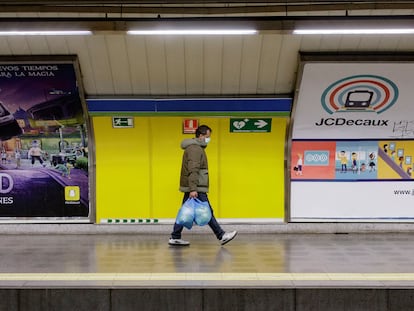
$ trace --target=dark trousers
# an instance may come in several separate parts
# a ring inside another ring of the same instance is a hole
[[[41,156],[31,156],[31,162],[32,166],[34,164],[36,159],[41,163],[39,164],[43,164],[43,160],[42,160]]]
[[[218,239],[220,240],[224,234],[225,233],[221,227],[218,223],[214,216],[213,210],[209,201],[208,198],[207,194],[202,192],[198,192],[198,198],[199,200],[204,202],[208,202],[210,207],[212,216],[211,219],[208,224],[211,229]],[[174,226],[173,231],[170,236],[174,239],[181,239],[181,234],[183,230],[184,226],[175,223]],[[183,199],[182,203],[184,204],[184,203],[189,197],[189,193],[185,193]]]

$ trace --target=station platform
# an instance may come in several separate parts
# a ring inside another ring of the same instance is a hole
[[[305,235],[245,234],[241,233],[231,242],[222,246],[207,228],[205,234],[184,234],[184,238],[191,242],[190,246],[168,246],[168,234],[144,235],[58,235],[2,236],[0,240],[0,248],[2,252],[0,259],[0,286],[26,286],[105,287],[109,286],[160,287],[211,287],[222,286],[234,288],[253,287],[302,287],[311,286],[374,287],[403,286],[414,287],[414,234],[317,234]]]
[[[0,310],[192,310],[414,310],[414,233],[287,234],[283,233],[256,233],[240,231],[237,238],[222,247],[207,226],[193,231],[184,231],[183,238],[191,242],[190,246],[168,246],[169,232],[149,234],[140,233],[96,234],[1,234],[0,239]]]

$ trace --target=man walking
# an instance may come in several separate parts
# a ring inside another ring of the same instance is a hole
[[[200,125],[196,131],[196,138],[182,140],[181,147],[184,151],[181,170],[180,181],[180,191],[184,192],[183,203],[189,198],[197,198],[204,202],[208,202],[210,206],[212,216],[210,221],[208,224],[219,241],[223,245],[231,241],[237,235],[237,231],[225,232],[218,223],[214,216],[213,210],[209,202],[207,194],[209,189],[208,163],[205,149],[210,140],[211,128],[206,125]],[[175,224],[168,243],[171,245],[188,246],[190,242],[181,239],[181,234],[183,229],[183,225]]]

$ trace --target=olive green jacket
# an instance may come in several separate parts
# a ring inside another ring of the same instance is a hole
[[[201,192],[208,192],[209,188],[208,163],[206,154],[205,149],[207,145],[204,141],[200,141],[196,138],[182,140],[181,148],[185,150],[183,155],[180,179],[180,191],[185,192],[190,192],[194,191]]]

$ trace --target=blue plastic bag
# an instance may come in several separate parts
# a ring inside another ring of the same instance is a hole
[[[212,216],[211,209],[209,203],[206,201],[202,201],[198,199],[194,199],[194,211],[195,213],[194,220],[197,225],[202,226],[208,224]]]
[[[189,199],[184,202],[179,211],[176,218],[176,223],[180,225],[182,225],[188,229],[192,228],[195,217],[194,199]]]

